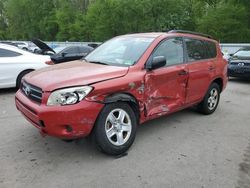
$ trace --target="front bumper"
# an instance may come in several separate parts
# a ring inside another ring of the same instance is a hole
[[[24,117],[44,134],[56,137],[63,139],[74,139],[87,136],[89,135],[94,125],[96,119],[103,106],[103,104],[93,102],[89,102],[84,100],[79,103],[74,105],[62,106],[53,106],[53,107],[42,104],[40,105],[34,102],[29,99],[19,90],[16,94],[15,101],[17,109],[24,115]]]
[[[250,78],[250,67],[243,67],[236,65],[229,65],[228,68],[228,76],[233,77],[246,78]]]

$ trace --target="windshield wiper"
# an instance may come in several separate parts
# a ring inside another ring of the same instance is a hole
[[[87,61],[90,63],[98,64],[105,65],[110,65],[108,64],[103,62],[95,61]]]
[[[110,65],[108,63],[97,61],[88,61],[87,59],[83,58],[81,59],[89,63],[99,64],[104,65]]]

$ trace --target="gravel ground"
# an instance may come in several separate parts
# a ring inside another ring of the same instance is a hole
[[[240,187],[245,188],[250,186],[250,81],[245,81],[234,79],[229,82],[226,91],[222,94],[220,104],[216,112],[210,116],[204,116],[190,109],[186,110],[148,122],[138,127],[137,137],[134,144],[126,156],[119,158],[110,157],[98,152],[88,140],[84,139],[71,143],[66,143],[53,137],[41,137],[38,131],[24,119],[16,109],[14,103],[15,90],[0,90],[0,187],[5,188],[26,187],[24,188],[57,187],[162,187],[192,188],[201,187],[221,188]]]

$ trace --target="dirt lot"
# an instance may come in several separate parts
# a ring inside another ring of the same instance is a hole
[[[192,110],[187,110],[146,123],[138,128],[137,138],[133,146],[129,151],[127,156],[116,158],[104,155],[95,150],[86,139],[71,143],[67,143],[51,137],[41,137],[38,131],[23,118],[15,108],[14,101],[15,90],[6,90],[0,91],[0,188],[6,188],[25,187],[29,188],[40,187],[122,187],[186,187],[190,188],[203,187],[215,188],[250,187],[250,82],[235,79],[230,81],[227,89],[222,95],[219,107],[212,116],[203,116]]]

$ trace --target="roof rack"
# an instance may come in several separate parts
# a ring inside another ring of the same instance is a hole
[[[211,39],[215,39],[211,36],[206,34],[190,31],[182,30],[171,30],[167,32],[170,33],[176,33],[191,34],[196,35],[204,37]]]

